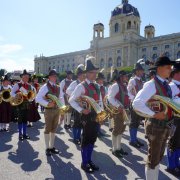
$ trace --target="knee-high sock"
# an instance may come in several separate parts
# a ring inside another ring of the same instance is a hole
[[[76,140],[77,140],[77,133],[78,129],[77,128],[73,128],[73,139]]]
[[[117,150],[120,150],[121,148],[121,144],[122,134],[119,134],[117,137]]]
[[[81,138],[81,128],[77,128],[77,139],[80,140]]]
[[[23,123],[23,135],[24,135],[28,134],[26,132],[27,127],[27,123]]]
[[[156,180],[158,180],[159,174],[159,164],[155,167],[156,175]]]
[[[55,133],[50,133],[50,148],[51,150],[54,146],[55,137]]]
[[[108,119],[109,125],[109,129],[113,128],[112,125],[112,119]]]
[[[23,125],[22,123],[18,123],[18,127],[19,135],[22,135],[22,131]]]
[[[81,149],[82,163],[84,165],[86,165],[88,162],[87,156],[87,152],[88,146],[84,146],[86,147],[82,147]]]
[[[137,135],[136,128],[131,128],[129,129],[130,135],[130,142],[136,142],[137,141],[136,136]]]
[[[112,133],[112,150],[113,152],[117,150],[117,136],[114,136]]]
[[[0,123],[0,131],[2,128],[2,123]]]
[[[87,159],[89,163],[91,160],[93,150],[94,146],[93,144],[89,144],[87,150]]]
[[[176,153],[175,151],[171,152],[168,147],[167,150],[167,168],[172,169],[176,168],[175,161],[175,157]]]
[[[151,169],[147,167],[145,167],[145,172],[146,180],[158,180],[157,177],[157,173],[156,169]]]
[[[71,113],[66,113],[66,124],[69,125],[70,125],[71,115]]]
[[[44,134],[45,143],[46,149],[49,149],[50,139],[50,135],[48,134]]]

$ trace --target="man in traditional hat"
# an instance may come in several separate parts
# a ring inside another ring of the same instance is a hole
[[[8,131],[9,129],[9,124],[11,120],[12,107],[11,107],[10,103],[3,100],[2,101],[0,104],[0,131]],[[11,91],[11,86],[9,84],[10,79],[9,79],[7,75],[5,75],[2,79],[2,86],[0,86],[0,92],[1,94],[4,90],[8,90]],[[8,96],[6,95],[5,94],[4,95],[5,96],[7,96],[8,99]],[[9,96],[9,99],[11,97]],[[10,96],[10,92],[9,93]],[[7,93],[6,93],[7,94],[9,94]]]
[[[81,114],[77,111],[74,109],[74,116],[73,133],[73,140],[75,144],[80,145],[81,141],[81,131],[82,127],[81,120]],[[77,86],[79,84],[85,80],[85,73],[86,73],[84,69],[84,65],[83,64],[79,64],[76,70],[76,72],[77,80],[73,81],[67,89],[66,92],[66,94],[70,97],[73,92]]]
[[[180,175],[180,122],[178,117],[175,117],[174,119],[175,131],[173,137],[172,135],[168,143],[167,154],[167,171],[175,176],[179,177]],[[173,100],[179,104],[180,104],[180,61],[176,61],[176,64],[174,64],[171,74],[171,78],[172,78],[170,85],[172,92],[172,96]]]
[[[48,79],[47,83],[42,86],[39,91],[36,97],[36,102],[40,104],[45,107],[45,111],[44,115],[45,119],[45,126],[44,135],[46,150],[46,154],[47,156],[51,156],[53,154],[59,154],[59,152],[54,146],[55,136],[56,130],[58,126],[60,116],[60,112],[56,102],[48,100],[47,95],[47,94],[51,94],[55,96],[64,104],[64,99],[60,93],[60,88],[57,84],[57,81],[58,75],[55,69],[54,69],[50,71],[48,75]]]
[[[86,59],[86,69],[85,67],[86,75],[86,80],[78,85],[73,92],[70,97],[69,101],[70,105],[80,113],[82,113],[81,122],[82,120],[83,128],[81,144],[81,148],[82,162],[81,167],[84,171],[88,173],[92,173],[100,168],[93,163],[91,158],[95,142],[97,138],[98,130],[98,124],[96,121],[96,115],[97,115],[94,110],[94,109],[89,110],[89,109],[82,107],[80,105],[77,101],[77,99],[81,98],[82,94],[88,96],[92,98],[97,102],[102,101],[102,99],[98,85],[95,82],[98,68],[93,65],[92,61],[95,57],[88,56]]]
[[[29,106],[30,103],[25,95],[27,95],[30,90],[33,90],[33,87],[28,83],[31,75],[30,75],[25,69],[21,75],[20,73],[21,81],[14,85],[11,93],[12,97],[17,97],[19,92],[23,93],[23,101],[20,105],[16,106],[16,108],[18,119],[18,124],[19,136],[19,140],[23,141],[25,139],[30,139],[30,137],[28,136],[26,131],[27,127],[28,116]]]
[[[96,79],[96,83],[98,84],[100,91],[102,99],[102,102],[100,102],[101,108],[105,109],[104,108],[103,101],[106,95],[107,95],[107,91],[105,85],[104,87],[105,77],[103,73],[103,70],[101,70],[98,74]],[[104,135],[101,130],[101,126],[99,123],[98,133],[98,137],[104,136]]]
[[[125,109],[129,108],[130,103],[127,88],[126,83],[128,79],[127,73],[124,71],[120,71],[119,74],[118,78],[116,79],[116,83],[113,84],[109,92],[108,93],[108,100],[111,105],[119,109],[119,114],[115,114],[113,115],[114,127],[112,133],[112,152],[116,157],[121,158],[124,156],[122,155],[128,155],[128,153],[123,150],[121,146],[121,143],[122,135],[126,127],[126,123],[127,119],[124,118],[123,114],[125,111]]]
[[[163,112],[163,108],[161,106],[157,106],[157,102],[151,98],[154,95],[158,95],[167,97],[172,98],[172,92],[167,80],[171,74],[172,66],[175,62],[171,61],[167,56],[163,56],[158,58],[156,62],[154,67],[156,70],[157,74],[154,79],[149,81],[145,83],[142,90],[138,93],[133,102],[133,108],[140,113],[148,115],[150,118],[146,119],[145,126],[145,130],[148,141],[148,150],[147,161],[145,171],[146,176],[146,180],[158,180],[159,164],[163,156],[166,145],[166,142],[169,136],[170,132],[170,123],[173,118],[172,115],[172,109],[168,107],[168,113]],[[148,107],[146,103],[151,102],[151,107]]]
[[[134,70],[134,74],[135,76],[130,79],[127,87],[128,91],[129,99],[130,97],[131,102],[133,102],[134,98],[135,98],[137,93],[142,89],[143,85],[142,78],[144,74],[144,70],[140,63],[136,63],[135,66]],[[130,136],[130,140],[129,144],[134,147],[139,148],[142,146],[144,146],[144,144],[137,139],[137,133],[139,125],[143,118],[138,115],[134,112],[133,108],[131,106],[130,111],[131,115],[131,119],[129,127]]]
[[[66,78],[60,82],[60,86],[61,94],[63,95],[65,104],[66,105],[68,106],[69,105],[68,101],[69,97],[66,93],[66,91],[69,86],[73,81],[72,79],[73,75],[73,72],[71,71],[66,71]],[[64,119],[64,128],[66,129],[70,129],[71,127],[70,123],[71,121],[71,111],[66,113],[65,112]]]

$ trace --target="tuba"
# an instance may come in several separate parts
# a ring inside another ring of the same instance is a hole
[[[61,114],[63,115],[64,114],[68,112],[69,110],[69,106],[65,106],[56,96],[51,94],[47,94],[46,96],[46,100],[47,98],[50,102],[51,101],[55,102],[59,109]]]
[[[148,102],[147,105],[147,106],[151,108],[153,106],[151,105],[158,107],[158,108],[162,106],[162,108],[166,115],[168,112],[168,107],[170,107],[171,108],[173,112],[173,116],[175,117],[179,117],[180,119],[180,104],[177,103],[171,99],[170,98],[158,95],[154,95],[153,97],[152,95],[152,100],[153,100],[152,102]],[[134,109],[137,114],[143,117],[148,118],[152,118],[152,117],[135,109]]]
[[[108,116],[107,114],[99,105],[93,98],[83,95],[84,96],[82,96],[77,100],[81,106],[84,105],[86,105],[88,109],[91,109],[91,106],[97,114],[96,119],[96,123],[97,121],[100,125],[101,124],[106,120]]]
[[[103,101],[105,107],[108,113],[108,116],[111,117],[115,115],[118,115],[119,113],[120,119],[122,119],[124,123],[124,125],[129,125],[130,121],[126,111],[128,110],[123,109],[123,112],[121,113],[120,114],[119,109],[108,102],[108,95],[106,95]],[[116,100],[117,101],[119,105],[123,107],[123,106],[120,101]]]

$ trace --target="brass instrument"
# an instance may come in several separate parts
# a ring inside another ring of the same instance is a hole
[[[107,114],[99,105],[93,98],[92,98],[84,95],[80,97],[77,101],[81,104],[86,104],[87,108],[87,109],[91,109],[91,107],[94,109],[97,114],[96,119],[96,123],[97,121],[100,125],[101,124],[106,120],[108,116]]]
[[[158,95],[154,95],[153,97],[152,95],[152,99],[155,101],[151,102],[149,102],[148,101],[147,106],[152,107],[150,106],[154,105],[158,107],[160,107],[162,105],[163,108],[162,108],[165,114],[167,114],[168,110],[168,106],[169,107],[173,110],[173,116],[176,117],[180,117],[180,104],[177,103],[171,99],[170,98]],[[134,109],[137,114],[143,117],[148,118],[154,118],[150,116],[135,109]]]
[[[124,121],[124,125],[129,125],[130,123],[130,121],[126,111],[128,111],[124,109],[123,106],[120,101],[116,100],[121,107],[123,108],[123,112],[121,113],[120,114],[119,109],[108,102],[108,95],[106,95],[103,101],[105,107],[108,113],[108,116],[111,117],[115,115],[118,115],[119,113],[120,119],[122,119]]]
[[[70,107],[63,104],[59,99],[59,97],[58,99],[55,95],[49,94],[47,94],[46,99],[47,99],[51,101],[55,102],[59,109],[61,114],[64,114],[68,112]]]
[[[2,103],[2,101],[9,102],[10,102],[11,96],[10,94],[11,90],[9,89],[4,89],[0,94],[0,103]]]

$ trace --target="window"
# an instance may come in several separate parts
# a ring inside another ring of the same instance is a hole
[[[146,48],[142,48],[142,52],[146,52]]]
[[[127,29],[130,29],[131,27],[131,21],[129,21],[127,25]]]
[[[120,67],[121,65],[121,58],[122,57],[118,56],[117,61],[117,67]]]
[[[70,66],[68,63],[67,68],[68,71],[70,67]]]
[[[153,54],[152,59],[154,61],[156,61],[157,57],[157,54]]]
[[[168,49],[170,46],[169,45],[165,45],[165,49]]]
[[[143,55],[142,58],[143,59],[146,61],[147,58],[146,55]]]
[[[103,68],[104,66],[104,59],[101,59],[100,64],[100,68]]]
[[[108,63],[108,67],[111,67],[113,62],[112,63],[112,58],[109,58]]]
[[[180,50],[177,54],[177,59],[179,59],[180,57]]]
[[[75,68],[75,64],[73,62],[72,68],[74,69]]]
[[[169,52],[165,52],[164,54],[165,56],[170,57],[170,56]]]
[[[153,50],[157,50],[157,47],[153,47]]]
[[[178,43],[178,47],[180,47],[180,43]]]
[[[119,30],[119,24],[117,22],[115,25],[115,32],[118,32]]]
[[[121,52],[121,50],[117,50],[117,54],[120,54]]]

